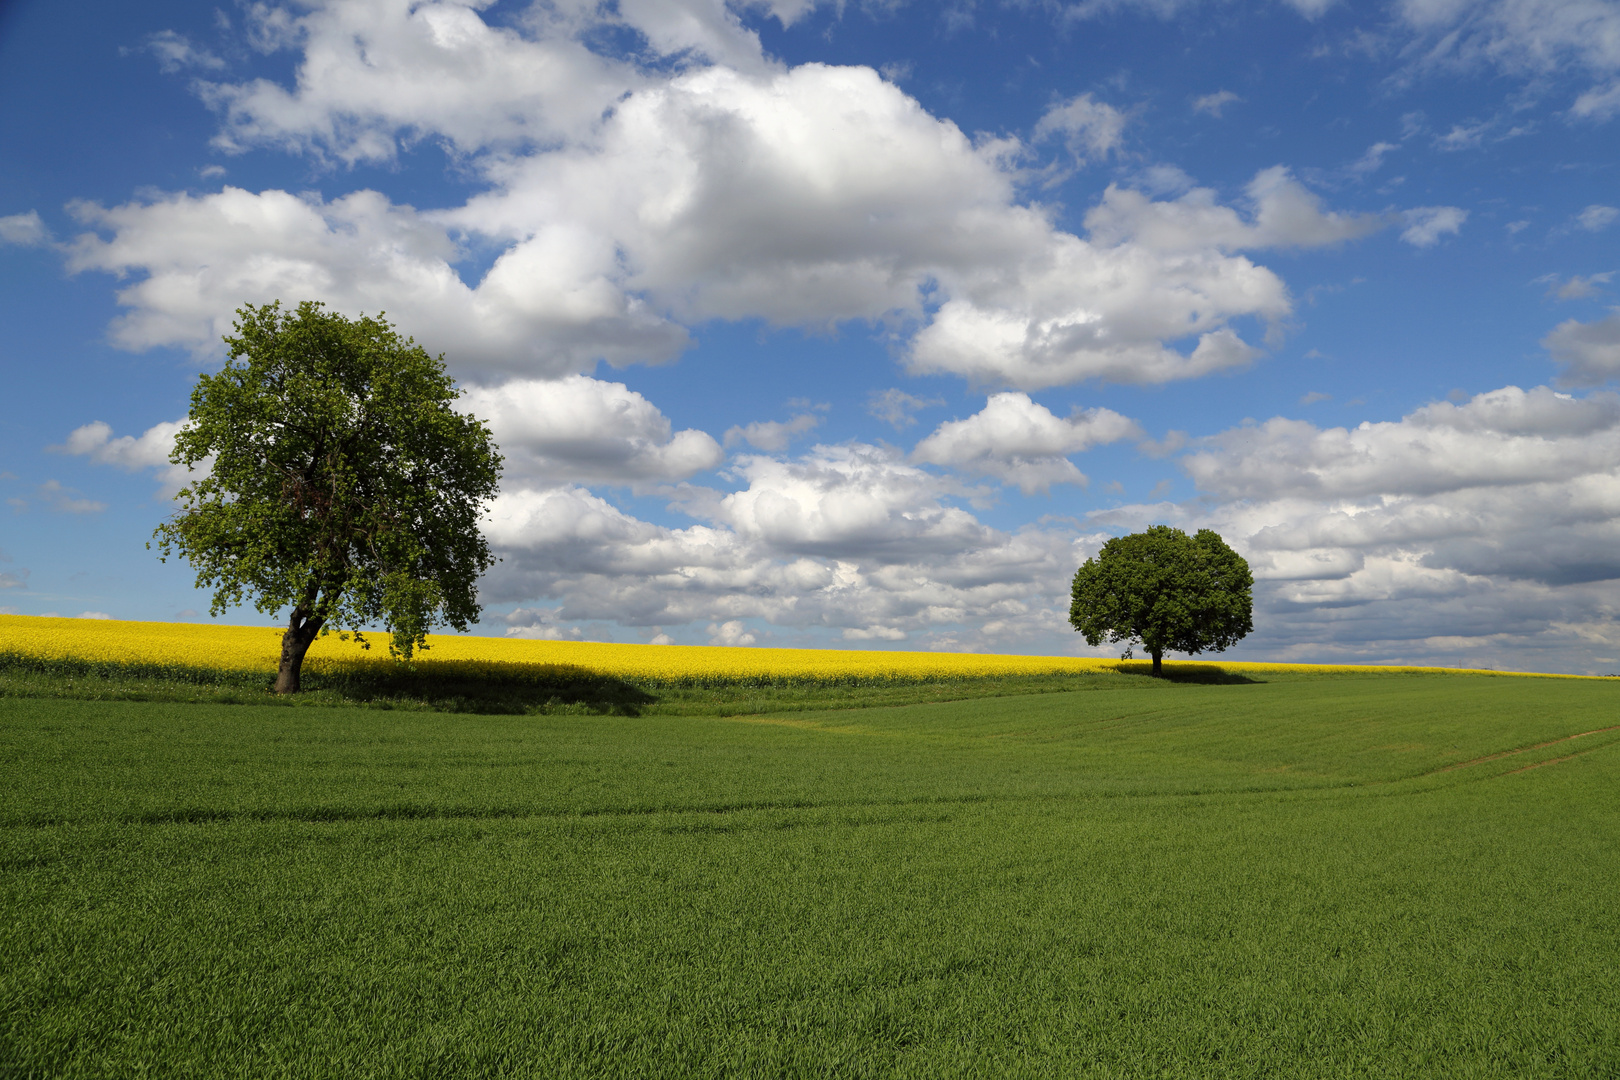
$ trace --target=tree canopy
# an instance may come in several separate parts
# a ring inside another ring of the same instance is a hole
[[[476,581],[495,562],[477,525],[483,507],[497,490],[502,460],[484,423],[452,409],[459,392],[443,364],[379,317],[350,320],[308,300],[289,313],[275,303],[240,307],[224,369],[200,377],[170,460],[203,473],[176,494],[182,507],[154,533],[164,558],[175,552],[196,569],[198,588],[214,588],[213,614],[249,598],[262,613],[289,609],[276,685],[279,694],[298,691],[304,655],[318,634],[380,624],[391,634],[390,653],[408,660],[434,625],[447,624],[463,632],[478,616]]]
[[[1166,650],[1194,654],[1207,650],[1221,652],[1252,631],[1252,576],[1248,564],[1213,531],[1205,529],[1190,537],[1180,529],[1159,525],[1142,532],[1108,540],[1095,558],[1086,560],[1073,578],[1070,622],[1092,647],[1104,642],[1140,642],[1152,656],[1154,675],[1162,674],[1162,655]]]

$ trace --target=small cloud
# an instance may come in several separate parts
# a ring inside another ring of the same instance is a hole
[[[199,617],[199,610],[188,608],[177,612],[171,617],[175,619],[187,619]]]
[[[557,613],[554,609],[518,607],[512,611],[497,617],[506,624],[505,637],[528,640],[573,641],[583,640],[583,634],[578,628],[558,626],[556,621]]]
[[[1195,179],[1177,166],[1165,164],[1158,164],[1146,168],[1136,175],[1135,185],[1154,195],[1178,196],[1187,192],[1197,185]]]
[[[1173,481],[1168,479],[1163,479],[1156,483],[1150,492],[1148,497],[1151,499],[1157,499],[1169,494],[1173,489],[1174,485]]]
[[[26,588],[26,581],[30,572],[26,569],[20,568],[15,574],[0,572],[0,589],[21,588]]]
[[[1112,480],[1103,485],[1103,490],[1111,494],[1122,495],[1125,489],[1122,483],[1117,480]]]
[[[1444,234],[1457,234],[1469,215],[1468,211],[1460,208],[1442,206],[1413,208],[1404,212],[1403,218],[1409,225],[1400,235],[1402,240],[1417,247],[1424,248],[1434,246]]]
[[[223,60],[205,49],[195,45],[187,37],[171,30],[164,30],[149,36],[143,48],[157,59],[160,70],[166,73],[174,73],[187,68],[203,70],[221,70],[226,66]]]
[[[1184,448],[1190,440],[1187,431],[1170,430],[1163,440],[1144,440],[1137,444],[1137,449],[1147,457],[1157,459],[1168,457]]]
[[[1585,208],[1575,219],[1577,224],[1586,231],[1597,232],[1605,229],[1612,224],[1620,217],[1620,208],[1598,204],[1593,204]]]
[[[897,628],[881,626],[871,626],[863,629],[851,628],[844,629],[842,637],[846,640],[871,640],[900,641],[905,640],[907,636],[906,632]]]
[[[893,84],[898,84],[910,79],[914,71],[914,64],[909,61],[891,61],[880,66],[879,70],[885,80]]]
[[[1548,275],[1535,279],[1536,283],[1547,283],[1547,296],[1563,301],[1595,297],[1602,291],[1600,286],[1611,283],[1614,273],[1610,271],[1586,276],[1572,275],[1568,280],[1561,280],[1557,274]]]
[[[1509,235],[1516,235],[1529,226],[1531,222],[1527,220],[1517,220],[1506,224],[1505,228]]]
[[[212,179],[225,176],[227,172],[226,168],[217,164],[213,164],[204,167],[199,170],[199,176],[203,179]]]
[[[73,617],[79,619],[102,620],[112,620],[113,616],[105,612],[93,611],[84,611]]]
[[[1384,158],[1389,152],[1399,149],[1397,144],[1382,142],[1377,142],[1370,147],[1358,160],[1347,167],[1348,171],[1357,176],[1365,176],[1376,171],[1381,167]]]
[[[508,627],[504,633],[505,637],[522,640],[573,641],[584,641],[584,634],[577,628],[564,628],[553,626],[533,626],[531,627]]]
[[[1316,20],[1335,4],[1338,0],[1287,0],[1288,4],[1308,20]]]
[[[1324,392],[1316,391],[1312,391],[1303,395],[1299,400],[1300,406],[1307,406],[1332,399],[1332,395]]]
[[[1216,118],[1220,118],[1222,111],[1227,105],[1240,102],[1244,100],[1233,92],[1224,89],[1213,93],[1194,98],[1192,104],[1192,108],[1195,113],[1206,113]]]
[[[1059,136],[1076,160],[1103,158],[1119,146],[1126,121],[1125,114],[1105,103],[1094,100],[1091,94],[1087,93],[1050,107],[1036,125],[1033,135],[1036,142]]]
[[[743,426],[734,426],[725,433],[723,441],[729,447],[744,441],[759,450],[771,452],[785,449],[794,438],[815,428],[821,423],[821,417],[806,413],[795,416],[786,422],[758,422]]]
[[[721,624],[710,624],[707,629],[709,637],[708,643],[712,646],[730,646],[734,647],[751,646],[756,643],[756,637],[740,620],[731,620]]]
[[[657,645],[671,645],[675,644],[675,639],[663,632],[658,632],[654,637],[650,639],[650,644]]]
[[[917,419],[911,414],[924,408],[943,406],[945,401],[939,398],[919,398],[894,388],[872,392],[867,403],[869,414],[889,424],[897,430],[917,424]]]
[[[1585,119],[1600,121],[1606,120],[1620,114],[1620,81],[1615,81],[1605,87],[1589,89],[1578,96],[1571,109],[1572,115]]]
[[[1457,151],[1478,147],[1490,123],[1480,123],[1469,126],[1455,124],[1449,133],[1435,137],[1434,146],[1443,151]]]
[[[1562,369],[1558,382],[1567,386],[1588,386],[1599,385],[1620,375],[1620,307],[1616,307],[1607,318],[1586,323],[1571,319],[1554,328],[1541,342]]]
[[[81,494],[76,489],[66,488],[54,479],[48,481],[37,489],[34,497],[54,512],[74,514],[90,514],[104,512],[107,508],[107,504],[98,501],[76,497]]]
[[[0,217],[0,243],[22,246],[42,246],[50,242],[50,234],[36,210],[25,213]]]

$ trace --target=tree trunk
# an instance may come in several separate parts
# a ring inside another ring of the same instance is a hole
[[[1158,648],[1153,648],[1151,652],[1153,664],[1152,669],[1152,677],[1162,677],[1162,649]]]
[[[301,666],[308,649],[317,635],[323,620],[316,618],[304,618],[300,610],[295,609],[289,619],[288,627],[283,636],[278,673],[275,685],[275,694],[295,694],[301,691]]]

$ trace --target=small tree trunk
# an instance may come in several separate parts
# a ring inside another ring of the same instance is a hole
[[[1162,649],[1158,648],[1151,649],[1152,661],[1152,677],[1162,677]]]
[[[301,611],[295,609],[289,619],[288,627],[283,636],[278,673],[275,685],[275,694],[295,694],[301,691],[301,666],[308,649],[317,635],[323,620],[303,617]]]

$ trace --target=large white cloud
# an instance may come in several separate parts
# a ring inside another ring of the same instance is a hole
[[[1135,421],[1102,407],[1076,412],[1064,420],[1020,392],[991,394],[984,409],[968,419],[945,422],[913,449],[912,461],[951,467],[972,474],[991,476],[1018,487],[1027,494],[1048,490],[1052,483],[1087,484],[1087,478],[1068,458],[1093,446],[1143,435]]]
[[[1257,649],[1279,655],[1424,660],[1546,670],[1613,662],[1620,601],[1620,394],[1577,396],[1507,386],[1460,404],[1436,403],[1394,421],[1328,429],[1280,418],[1207,437],[1182,463],[1204,496],[1183,506],[1139,506],[1093,515],[1096,521],[1127,529],[1155,521],[1216,528],[1250,559],[1258,580]]]
[[[502,255],[475,289],[466,286],[451,265],[461,254],[444,225],[370,190],[328,201],[273,190],[257,193],[229,187],[204,197],[179,194],[107,208],[88,203],[75,204],[75,215],[98,231],[79,235],[69,250],[69,269],[141,275],[117,294],[130,311],[114,325],[113,340],[132,350],[172,344],[211,353],[232,327],[234,309],[243,303],[318,298],[349,314],[387,310],[395,321],[459,368],[516,370],[542,375],[561,375],[588,367],[599,358],[615,363],[671,359],[688,345],[687,331],[650,312],[617,284],[617,261],[610,241],[562,221],[541,228]]]
[[[1082,647],[1066,630],[1066,589],[1083,550],[1102,541],[1058,528],[1032,528],[1010,533],[988,527],[952,502],[958,485],[906,464],[893,449],[859,444],[817,447],[799,459],[744,458],[733,475],[746,486],[729,493],[685,486],[673,492],[677,507],[707,522],[677,529],[637,519],[583,488],[524,489],[505,492],[493,506],[486,532],[504,560],[483,587],[486,602],[549,600],[558,606],[545,620],[524,619],[549,635],[558,621],[605,621],[638,628],[712,623],[712,632],[741,640],[744,619],[773,624],[786,634],[832,630],[853,641],[908,641],[915,646],[1059,650]]]
[[[517,27],[492,26],[479,14],[492,0],[347,0],[343,3],[311,3],[303,13],[266,4],[247,9],[260,42],[267,47],[297,47],[302,57],[291,89],[266,79],[201,84],[202,97],[222,113],[224,124],[216,141],[228,150],[267,145],[331,155],[345,162],[392,160],[402,144],[430,136],[447,139],[459,152],[553,144],[580,138],[624,93],[648,82],[634,64],[595,53],[580,38],[609,24],[638,32],[654,55],[706,60],[751,70],[767,66],[756,35],[744,28],[723,0],[623,0],[610,11],[591,0],[568,0],[530,7]],[[790,22],[800,5],[776,4],[773,13]]]
[[[720,465],[725,455],[714,438],[699,430],[672,431],[672,424],[652,402],[623,384],[574,375],[556,381],[514,380],[492,387],[468,386],[454,407],[487,422],[504,458],[503,483],[509,489],[524,486],[552,487],[576,483],[600,483],[640,488],[687,478]],[[103,420],[74,428],[63,445],[50,448],[128,471],[157,470],[168,497],[188,478],[188,469],[168,462],[175,438],[186,420],[155,424],[139,436],[117,436]]]
[[[744,537],[765,543],[778,552],[899,562],[927,554],[967,550],[986,543],[993,534],[966,511],[942,501],[940,497],[954,486],[904,462],[896,449],[857,443],[819,447],[793,462],[765,456],[745,457],[732,471],[749,486],[711,503],[688,499],[689,512],[723,523]]]
[[[131,349],[171,344],[213,350],[240,302],[320,296],[346,312],[383,309],[465,371],[553,378],[608,363],[670,360],[691,343],[685,326],[715,318],[820,328],[851,320],[897,319],[918,329],[902,359],[913,371],[954,373],[978,383],[1031,389],[1091,379],[1155,383],[1242,366],[1256,354],[1232,321],[1284,319],[1292,304],[1283,281],[1236,249],[1330,244],[1369,232],[1385,219],[1328,212],[1280,166],[1251,183],[1252,221],[1200,190],[1167,204],[1115,187],[1088,219],[1089,238],[1063,231],[1019,189],[1027,147],[1015,138],[972,139],[868,68],[776,64],[721,0],[599,6],[578,1],[536,8],[511,28],[488,24],[477,2],[312,3],[303,13],[255,7],[264,36],[301,54],[295,85],[218,82],[205,93],[223,112],[222,138],[234,146],[273,146],[349,161],[390,159],[404,142],[434,138],[460,151],[485,189],[462,206],[421,212],[366,190],[331,199],[274,191],[152,196],[117,207],[81,204],[76,211],[93,230],[72,244],[70,267],[130,277],[114,339]],[[1123,115],[1085,96],[1055,107],[1032,130],[1074,140],[1079,153],[1104,154],[1117,143]],[[612,22],[641,34],[653,65],[599,56],[584,43]],[[480,281],[464,281],[455,268],[492,246],[500,253]],[[768,10],[789,22],[807,5],[781,2]]]
[[[1610,468],[1620,457],[1620,397],[1606,393],[1578,399],[1543,388],[1527,391],[1509,387],[1477,396],[1464,406],[1445,402],[1425,406],[1396,422],[1364,423],[1355,428],[1318,429],[1310,423],[1279,418],[1222,433],[1183,460],[1186,469],[1201,489],[1229,498],[1272,498],[1299,495],[1359,498],[1393,492],[1417,496],[1541,481],[1562,481]]]

